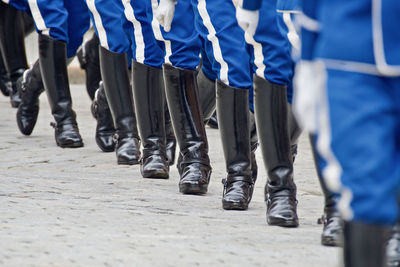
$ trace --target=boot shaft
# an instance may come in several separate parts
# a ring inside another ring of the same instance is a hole
[[[119,136],[131,135],[138,138],[138,134],[136,118],[134,111],[133,99],[130,84],[128,70],[127,55],[124,53],[115,53],[100,46],[99,48],[100,62],[100,68],[105,92],[113,118],[115,128]]]
[[[57,124],[62,124],[66,120],[70,123],[75,123],[75,113],[72,109],[72,101],[70,91],[67,68],[66,43],[62,41],[56,40],[51,37],[41,34],[39,37],[39,54],[40,70],[44,85],[52,112]]]
[[[215,111],[216,107],[216,92],[215,81],[211,80],[206,76],[202,70],[200,70],[197,76],[197,80],[199,93],[199,99],[204,118],[204,121],[207,122],[211,117]]]
[[[0,2],[1,7],[0,10],[0,42],[2,54],[5,66],[13,82],[17,80],[21,76],[23,71],[28,68],[25,50],[24,35],[24,27],[22,17],[22,12],[9,5]]]
[[[232,177],[245,177],[245,179],[251,177],[250,162],[250,135],[249,104],[248,90],[240,89],[231,87],[218,80],[216,84],[217,92],[216,101],[219,126],[228,175],[228,180]]]
[[[162,70],[154,67],[148,66],[138,62],[134,61],[132,67],[132,72],[133,92],[140,135],[144,149],[155,150],[165,152],[166,137],[165,124],[165,100],[163,76]]]
[[[184,156],[184,160],[190,160],[186,156],[190,155],[191,160],[195,161],[199,160],[208,165],[209,163],[208,152],[208,143],[204,125],[203,116],[200,105],[196,77],[196,71],[192,70],[186,70],[174,67],[164,63],[163,70],[166,96],[175,134],[180,147],[181,152]]]
[[[356,222],[344,222],[344,263],[346,267],[376,267],[385,266],[385,257],[386,249],[385,242],[390,232],[390,227],[381,226]]]

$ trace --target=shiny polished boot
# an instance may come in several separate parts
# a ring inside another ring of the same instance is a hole
[[[389,239],[386,248],[386,263],[387,261],[386,267],[400,267],[400,223],[397,223],[393,228]]]
[[[224,187],[222,202],[223,209],[230,210],[246,210],[251,200],[254,187],[254,183],[251,172],[251,161],[250,134],[249,105],[248,90],[235,88],[229,86],[218,80],[216,85],[217,91],[216,103],[218,119],[220,123],[220,131],[227,172],[227,178],[223,179]]]
[[[55,137],[57,145],[63,148],[73,148],[82,147],[83,145],[82,139],[79,133],[78,126],[76,120],[76,115],[72,108],[72,102],[69,85],[67,69],[66,47],[66,43],[41,34],[39,37],[39,54],[40,70],[42,75],[44,87],[47,94],[52,113],[55,119],[55,123],[51,123],[55,130]]]
[[[251,171],[251,175],[253,182],[254,186],[257,179],[258,171],[258,167],[256,159],[256,154],[255,154],[259,144],[258,141],[257,131],[256,126],[254,113],[250,111],[250,117],[249,115],[250,125],[250,147],[251,151],[250,151]],[[253,189],[254,191],[254,187],[253,185]],[[252,196],[253,192],[251,192]]]
[[[164,63],[163,68],[166,96],[169,110],[174,128],[182,159],[179,163],[180,165],[178,169],[180,174],[179,191],[184,194],[204,194],[207,192],[211,171],[210,161],[208,155],[208,144],[204,125],[202,112],[200,106],[195,71],[177,68]]]
[[[204,122],[206,125],[212,115],[215,114],[216,104],[216,85],[215,81],[212,80],[207,77],[202,70],[200,70],[197,76],[197,80],[199,92],[199,97],[200,105],[204,118]]]
[[[44,87],[41,76],[39,60],[37,60],[31,69],[26,70],[23,76],[18,83],[18,89],[21,100],[16,116],[17,123],[18,127],[22,134],[26,135],[30,135],[33,130],[37,120],[39,111],[39,98],[40,94],[44,91]]]
[[[386,248],[385,245],[385,241],[390,231],[390,227],[386,227],[355,222],[344,222],[344,254],[343,252],[344,259],[344,266],[349,267],[377,267],[386,266],[385,253]]]
[[[99,60],[99,39],[95,33],[93,33],[92,38],[84,42],[80,48],[77,53],[77,57],[79,61],[81,69],[85,70],[86,76],[86,88],[89,96],[93,101],[96,90],[99,88],[99,84],[101,80],[101,76]]]
[[[11,85],[7,70],[6,70],[1,53],[0,54],[0,90],[4,96],[9,96],[11,88]]]
[[[3,60],[11,82],[10,101],[12,107],[17,108],[21,100],[17,88],[17,81],[28,67],[25,51],[24,36],[24,27],[22,17],[22,12],[9,5],[2,3],[0,10],[0,42]]]
[[[298,123],[294,115],[291,104],[287,103],[288,109],[288,115],[289,131],[289,135],[291,143],[291,153],[293,157],[293,163],[295,160],[295,158],[297,154],[298,140],[302,132],[302,130],[298,124]]]
[[[176,150],[176,144],[177,144],[175,136],[173,129],[172,123],[167,104],[165,104],[165,122],[166,142],[166,151],[167,159],[169,166],[173,165],[175,160]]]
[[[127,57],[125,53],[115,53],[100,46],[100,67],[105,91],[113,119],[116,132],[114,136],[115,147],[118,164],[130,165],[139,164],[140,156],[140,141],[137,128],[136,117],[134,111],[133,100],[129,80]]]
[[[264,79],[254,75],[254,96],[257,130],[264,162],[268,176],[267,183],[265,187],[265,199],[267,206],[267,220],[268,224],[286,227],[298,227],[296,191],[296,186],[293,180],[293,158],[291,152],[291,144],[289,136],[287,108],[286,87],[281,85],[271,83]]]
[[[95,138],[96,142],[100,149],[104,152],[113,152],[115,149],[115,144],[113,140],[113,135],[114,137],[115,130],[111,113],[107,100],[102,82],[100,82],[100,86],[95,95],[95,97],[92,103],[92,109],[94,114],[97,121]]]
[[[214,113],[210,118],[207,123],[207,124],[210,128],[217,129],[218,129],[218,121],[216,112],[214,112]]]
[[[132,65],[132,70],[133,92],[137,117],[138,121],[140,135],[143,147],[141,162],[141,173],[144,178],[156,178],[167,179],[169,176],[169,165],[167,161],[166,146],[165,115],[165,101],[162,69],[156,68],[134,61]]]
[[[323,230],[321,236],[321,244],[327,246],[342,246],[343,242],[342,238],[343,232],[342,221],[336,207],[337,203],[338,196],[332,192],[328,189],[325,181],[322,176],[320,169],[320,165],[321,159],[319,155],[316,150],[316,137],[310,134],[310,143],[314,160],[315,167],[320,184],[324,197],[324,214],[318,221],[319,224],[323,224]]]

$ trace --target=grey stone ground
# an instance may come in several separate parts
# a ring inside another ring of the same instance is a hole
[[[52,121],[45,95],[41,95],[41,109],[38,122],[32,136],[22,136],[18,131],[15,120],[15,109],[11,109],[7,98],[0,96],[0,178],[2,182],[0,189],[0,265],[7,266],[251,266],[339,266],[339,249],[320,246],[321,226],[316,223],[322,211],[322,198],[314,169],[307,139],[302,136],[295,166],[295,177],[298,188],[300,227],[295,230],[268,226],[265,220],[265,205],[263,201],[263,187],[266,179],[261,157],[258,151],[259,177],[252,202],[248,211],[225,211],[221,209],[222,179],[224,175],[224,163],[218,131],[207,129],[210,145],[210,155],[213,168],[212,178],[207,196],[185,196],[178,192],[178,175],[175,167],[171,168],[170,180],[151,180],[141,178],[138,166],[129,167],[116,165],[115,153],[101,153],[94,142],[95,122],[89,111],[90,102],[83,85],[74,85],[71,90],[85,147],[80,149],[61,149],[56,146],[49,122]]]

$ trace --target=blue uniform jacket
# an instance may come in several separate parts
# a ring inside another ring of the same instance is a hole
[[[344,0],[302,0],[302,10],[305,16],[302,21],[303,26],[301,35],[302,41],[302,58],[306,60],[317,58],[323,59],[328,68],[338,69],[387,76],[400,76],[400,32],[397,27],[400,23],[400,0],[356,0],[352,1]]]

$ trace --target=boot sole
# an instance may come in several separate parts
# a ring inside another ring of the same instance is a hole
[[[80,142],[81,143],[75,143],[65,144],[61,144],[57,142],[57,145],[62,148],[79,148],[84,146],[84,144]]]
[[[164,179],[168,179],[169,177],[169,173],[161,170],[157,170],[153,171],[147,172],[142,172],[142,176],[143,178]]]
[[[117,161],[118,165],[135,165],[139,164],[139,160],[138,159],[132,160],[122,160],[118,159]]]
[[[199,195],[206,194],[208,190],[208,185],[204,185],[186,184],[179,184],[179,189],[180,193],[185,194],[190,194]]]
[[[222,201],[223,205],[223,209],[226,210],[247,210],[249,204],[248,204],[233,202]]]
[[[299,223],[296,221],[288,221],[281,219],[272,219],[268,218],[267,221],[268,224],[272,226],[278,226],[283,227],[294,228],[299,226]]]
[[[327,237],[322,237],[321,240],[321,244],[325,246],[336,247],[340,247],[342,246],[342,242],[336,239]]]

